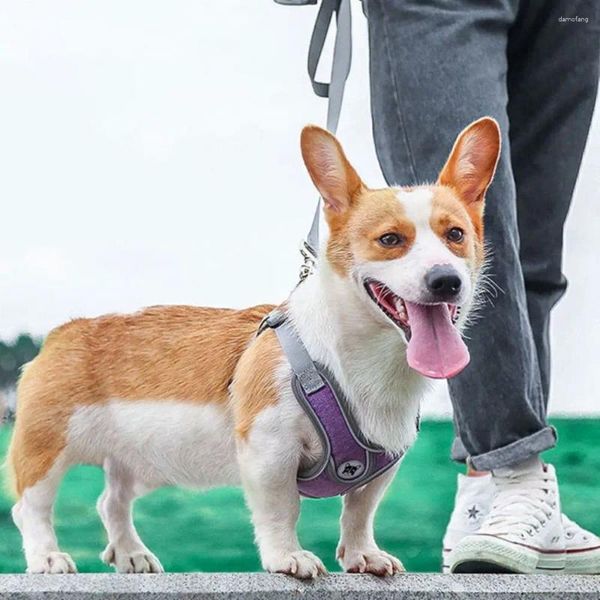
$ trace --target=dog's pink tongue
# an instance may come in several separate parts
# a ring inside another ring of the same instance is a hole
[[[448,307],[444,304],[432,305],[420,305],[405,301],[411,330],[411,337],[408,344],[407,357],[409,366],[420,373],[431,378],[449,378],[455,376],[466,367],[470,359],[469,352],[458,331],[453,325]]]

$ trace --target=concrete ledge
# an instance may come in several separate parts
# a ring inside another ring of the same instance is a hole
[[[64,575],[0,575],[0,600],[19,600],[32,599],[57,600],[65,598],[69,600],[139,600],[146,597],[156,600],[180,598],[199,600],[275,600],[293,598],[305,600],[395,600],[432,600],[440,598],[502,600],[537,598],[545,600],[600,599],[600,576],[502,575],[462,575],[410,574],[382,580],[368,575],[333,574],[314,582],[300,582],[283,575],[271,575],[262,573],[222,574],[195,573],[190,574],[140,575],[94,574]]]

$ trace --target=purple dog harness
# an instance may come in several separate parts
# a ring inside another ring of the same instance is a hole
[[[364,485],[389,469],[400,460],[403,454],[392,454],[379,447],[368,444],[363,438],[349,410],[347,401],[333,376],[315,364],[310,357],[306,348],[284,313],[275,310],[263,320],[258,333],[269,327],[274,330],[293,371],[292,389],[297,400],[312,422],[321,440],[324,452],[321,461],[307,471],[299,472],[297,482],[300,494],[307,497],[320,498],[342,495],[354,488]]]

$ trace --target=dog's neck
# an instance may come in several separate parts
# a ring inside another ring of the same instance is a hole
[[[297,287],[289,298],[290,315],[300,336],[314,361],[323,364],[333,373],[345,394],[362,433],[370,441],[392,451],[402,450],[413,441],[420,400],[428,388],[427,380],[409,368],[406,361],[406,346],[399,332],[392,326],[376,318],[354,282],[335,273],[324,256],[320,261],[319,270]]]

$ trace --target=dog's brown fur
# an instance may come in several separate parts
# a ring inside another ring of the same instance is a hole
[[[251,341],[261,320],[273,307],[268,304],[243,310],[200,308],[189,306],[172,306],[152,307],[132,315],[110,315],[92,319],[77,319],[57,328],[50,333],[39,355],[25,367],[18,388],[17,417],[7,461],[17,496],[45,476],[65,446],[68,420],[76,407],[105,402],[112,398],[132,401],[149,399],[201,403],[226,403],[229,397],[228,390],[241,354]],[[261,358],[256,364],[266,363],[267,373],[280,350],[271,336],[266,336],[253,345],[252,353]],[[258,401],[236,408],[240,434],[246,432],[254,415],[260,408]],[[264,387],[256,397],[267,403],[274,398],[266,375],[259,380]],[[244,366],[241,365],[240,385],[244,384]],[[245,394],[245,398],[255,398],[254,394]]]

